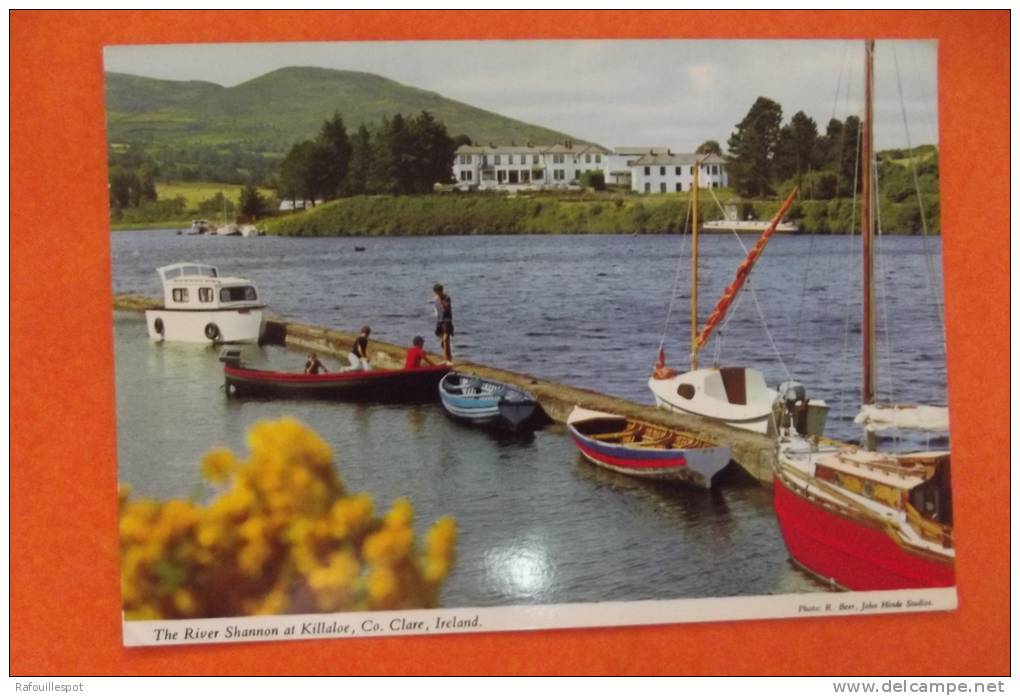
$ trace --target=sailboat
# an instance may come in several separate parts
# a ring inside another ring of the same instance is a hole
[[[660,347],[656,365],[648,384],[658,406],[667,410],[696,415],[725,423],[731,426],[761,433],[768,433],[774,420],[774,408],[780,393],[768,387],[762,372],[746,367],[698,367],[698,355],[745,283],[755,263],[791,206],[798,192],[797,187],[791,192],[739,267],[735,279],[726,289],[703,327],[699,329],[698,312],[698,206],[700,161],[694,165],[694,179],[692,188],[691,275],[691,321],[690,370],[682,373],[666,366],[664,349]],[[811,418],[812,432],[820,433],[825,420],[823,414],[820,423],[818,417]]]
[[[885,407],[876,403],[875,319],[873,277],[874,273],[872,208],[874,181],[872,171],[873,112],[872,101],[874,41],[867,41],[865,51],[865,111],[862,135],[862,216],[863,295],[862,308],[863,359],[863,409],[854,421],[866,427],[865,447],[807,438],[792,430],[780,436],[774,480],[774,505],[780,529],[792,560],[804,570],[835,587],[858,591],[946,587],[955,585],[949,451],[888,454],[874,451],[877,431],[891,427],[933,431],[948,431],[948,412],[938,407]]]

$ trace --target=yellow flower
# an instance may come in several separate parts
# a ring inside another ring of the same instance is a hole
[[[250,456],[242,462],[226,449],[216,448],[200,460],[203,477],[219,483],[232,479],[232,485],[204,507],[182,500],[132,500],[129,486],[120,489],[121,580],[125,617],[131,620],[204,616],[204,612],[224,615],[293,613],[436,606],[440,584],[447,576],[453,561],[457,530],[452,518],[442,518],[429,530],[422,550],[416,544],[413,528],[413,509],[408,499],[398,499],[384,516],[376,518],[370,494],[347,494],[334,467],[331,450],[319,436],[292,419],[257,424],[249,432]]]
[[[369,596],[374,605],[384,605],[389,603],[395,598],[398,587],[398,582],[397,577],[391,567],[383,565],[375,567],[370,574],[368,581],[368,590]]]
[[[197,608],[194,596],[188,591],[184,589],[177,589],[173,595],[173,603],[176,610],[181,614],[185,616],[193,616]]]
[[[212,483],[217,484],[221,484],[227,481],[232,473],[236,470],[238,463],[233,453],[227,449],[222,447],[218,447],[207,453],[203,458],[201,464],[203,476]]]
[[[384,519],[384,524],[389,527],[400,526],[409,526],[413,520],[414,512],[411,504],[406,498],[402,497],[395,501],[392,508],[386,515]]]

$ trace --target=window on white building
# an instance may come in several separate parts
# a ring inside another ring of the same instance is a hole
[[[536,153],[536,155],[533,155],[532,161],[533,165],[538,165],[539,163],[539,157]]]
[[[646,166],[645,168],[644,166],[644,173],[646,176],[650,175],[650,167]]]
[[[500,165],[501,163],[501,155],[496,154],[498,155],[494,155],[494,164],[496,165]]]
[[[472,156],[469,154],[461,154],[459,157],[459,162],[462,164],[470,164],[472,160]]]
[[[470,170],[460,171],[460,181],[472,181],[472,173]]]
[[[553,157],[553,163],[556,164],[560,164],[564,163],[564,155],[562,154],[554,154]]]
[[[663,183],[660,183],[660,192],[664,194],[667,190],[667,186],[665,182],[661,182]]]
[[[644,192],[646,193],[650,193],[651,189],[651,187],[650,183],[646,182],[644,185]]]
[[[591,156],[590,154],[586,154],[585,157],[585,163],[591,163]]]
[[[661,168],[660,166],[660,174],[661,176],[665,176],[666,174],[666,167],[662,166]]]
[[[682,169],[680,166],[676,166],[678,167],[675,167],[675,173],[678,177],[679,176],[682,174]]]
[[[677,192],[682,192],[683,188],[682,184],[681,182],[677,182],[675,186],[676,193]]]
[[[595,161],[597,164],[601,163],[601,156],[600,154],[596,154],[595,157]]]

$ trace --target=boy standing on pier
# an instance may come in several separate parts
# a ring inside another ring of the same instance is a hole
[[[445,294],[443,286],[437,283],[433,288],[434,297],[433,301],[437,319],[435,334],[439,338],[446,364],[452,364],[451,338],[454,334],[454,329],[452,317],[452,302],[449,296]]]

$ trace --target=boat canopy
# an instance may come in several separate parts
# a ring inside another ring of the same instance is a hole
[[[214,278],[218,276],[218,271],[216,267],[211,265],[187,262],[181,262],[158,268],[157,270],[161,278],[164,283],[170,280],[180,277],[210,277]]]
[[[863,405],[861,410],[855,418],[855,423],[872,432],[896,429],[939,432],[948,431],[949,427],[948,416],[948,408],[939,406],[919,405]]]

